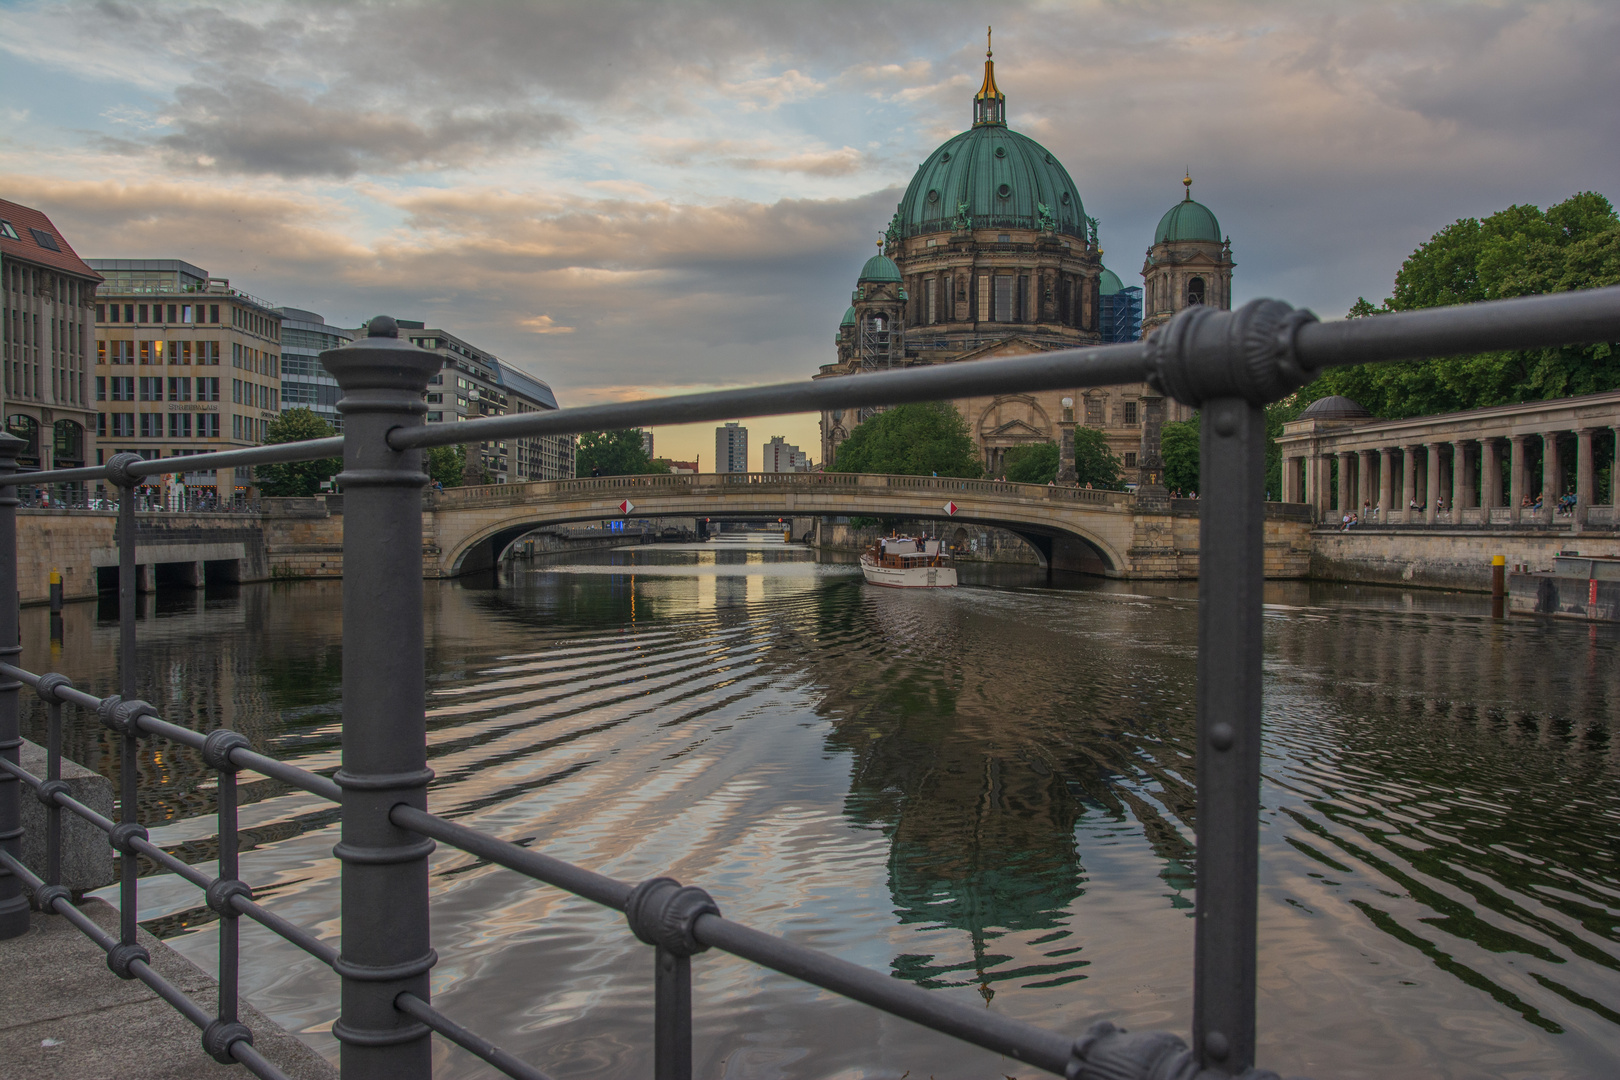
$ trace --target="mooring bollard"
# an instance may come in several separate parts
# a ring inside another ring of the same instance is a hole
[[[1492,618],[1504,618],[1506,593],[1505,584],[1505,557],[1501,555],[1493,556],[1491,572],[1492,588]]]
[[[60,570],[53,568],[49,575],[49,593],[50,611],[54,613],[61,613],[63,605],[63,582]]]

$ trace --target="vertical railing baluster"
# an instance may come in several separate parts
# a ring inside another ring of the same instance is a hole
[[[219,857],[217,878],[226,881],[239,880],[239,856],[237,778],[234,770],[226,769],[219,772],[217,804]],[[222,914],[220,921],[217,1017],[222,1024],[236,1023],[238,1010],[239,958],[239,917]]]
[[[659,947],[655,949],[655,1080],[691,1080],[692,1069],[691,990],[690,958]]]
[[[119,649],[119,688],[124,703],[137,700],[136,618],[137,614],[136,561],[135,478],[121,469],[113,478],[121,489],[118,515],[120,644]],[[138,827],[138,764],[139,742],[132,723],[123,728],[120,744],[120,825]],[[126,844],[120,854],[120,944],[126,947],[136,946],[138,925],[138,855]]]
[[[0,660],[15,665],[20,660],[19,603],[16,556],[17,508],[19,502],[14,485],[0,486]],[[29,905],[20,880],[5,867],[0,865],[0,940],[27,933],[30,923]],[[21,859],[21,783],[8,771],[0,769],[0,850]],[[0,679],[0,757],[15,764],[20,761],[19,691],[22,684],[13,678]],[[0,433],[0,476],[16,473],[16,456],[25,441],[7,433]]]
[[[340,1043],[343,1080],[424,1080],[431,1075],[430,1029],[394,1007],[402,992],[430,1001],[430,969],[436,961],[429,934],[428,861],[434,842],[392,825],[389,811],[399,803],[425,810],[430,771],[426,762],[423,602],[422,489],[426,483],[418,450],[395,451],[388,442],[391,430],[422,425],[428,379],[442,367],[438,356],[399,339],[395,320],[381,316],[370,321],[366,338],[320,355],[344,393],[337,407],[344,417],[343,471],[337,478],[344,492],[342,766],[333,778],[343,788],[341,838],[333,853],[343,862],[341,885],[341,956],[333,967],[342,978],[341,1015],[331,1030]]]
[[[61,885],[61,807],[53,798],[46,808],[46,836],[47,852],[45,881],[47,885]],[[46,781],[51,785],[61,780],[62,722],[62,703],[53,696],[48,704],[47,759]]]

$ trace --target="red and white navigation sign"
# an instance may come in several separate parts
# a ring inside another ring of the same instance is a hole
[[[943,506],[943,510],[949,515],[954,516],[958,509],[957,505],[953,501],[949,501]]]
[[[634,504],[628,499],[624,499],[619,505],[622,514],[627,515],[635,508]]]

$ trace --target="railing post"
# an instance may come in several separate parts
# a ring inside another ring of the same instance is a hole
[[[19,501],[14,485],[0,487],[0,660],[16,666],[20,658],[19,603],[16,558],[16,511]],[[29,906],[20,879],[0,864],[0,940],[26,934],[30,924]],[[21,783],[8,771],[0,769],[0,850],[21,859]],[[19,691],[22,683],[8,677],[0,682],[0,757],[15,764],[20,761]],[[23,439],[0,432],[0,476],[16,473],[16,454],[25,444]]]
[[[1297,362],[1293,341],[1300,326],[1316,318],[1279,302],[1260,300],[1231,313],[1201,306],[1186,309],[1149,338],[1150,381],[1172,397],[1201,409],[1201,476],[1197,684],[1196,817],[1197,841],[1193,1029],[1192,1051],[1203,1069],[1236,1076],[1254,1062],[1256,973],[1264,546],[1265,402],[1277,400],[1314,377]]]
[[[344,392],[338,407],[345,420],[344,470],[337,478],[344,490],[343,662],[343,762],[334,779],[343,789],[341,840],[333,852],[343,863],[341,886],[341,956],[333,966],[342,978],[341,1015],[332,1032],[342,1042],[341,1069],[344,1080],[426,1080],[431,1074],[430,1029],[394,1007],[401,992],[430,1001],[430,970],[436,960],[429,936],[428,861],[434,842],[392,825],[388,812],[398,803],[424,810],[431,772],[426,766],[422,560],[422,489],[427,482],[417,450],[396,451],[387,444],[390,430],[423,424],[427,380],[442,367],[438,356],[399,340],[395,320],[380,316],[370,321],[367,337],[320,356]]]

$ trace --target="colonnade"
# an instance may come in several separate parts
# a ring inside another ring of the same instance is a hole
[[[1555,524],[1562,495],[1574,493],[1573,524],[1620,524],[1615,494],[1620,476],[1620,424],[1494,436],[1443,439],[1351,450],[1323,450],[1283,457],[1283,501],[1309,503],[1324,522],[1354,512],[1369,523],[1438,524]],[[1610,487],[1605,503],[1595,504],[1594,437],[1603,430],[1615,434]],[[1560,439],[1574,439],[1574,486],[1565,481],[1566,461]],[[1530,469],[1531,451],[1540,452],[1539,478]],[[1358,442],[1372,432],[1346,432]]]

